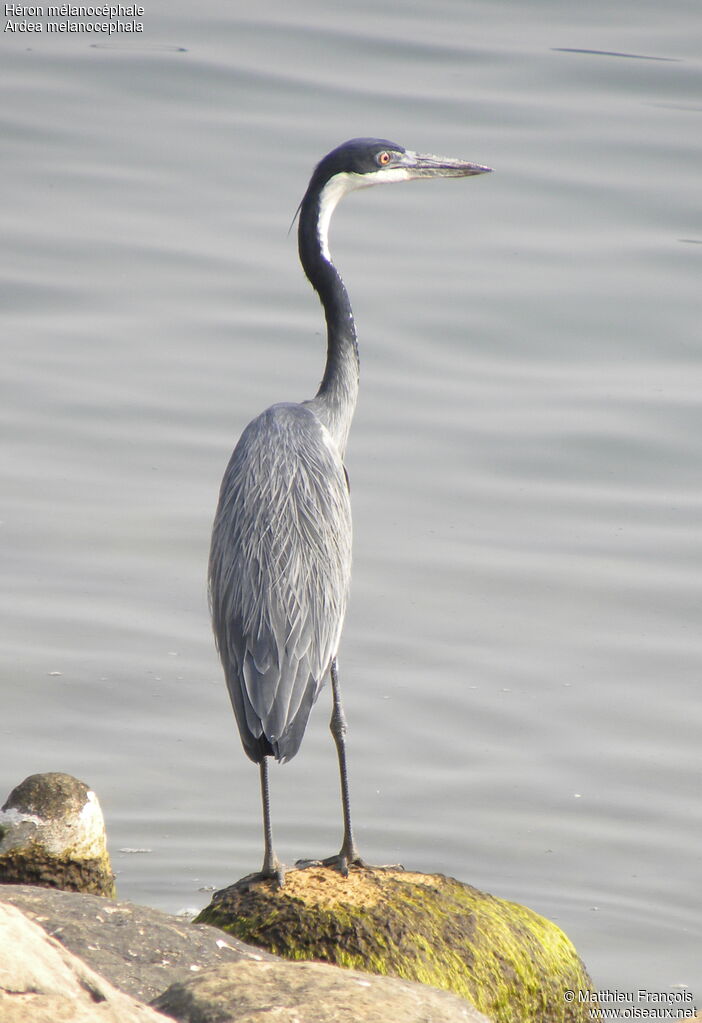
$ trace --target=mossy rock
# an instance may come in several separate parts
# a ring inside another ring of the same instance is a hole
[[[115,897],[115,886],[106,841],[104,821],[97,796],[85,783],[65,773],[51,772],[30,776],[14,788],[0,811],[0,883],[38,886]]]
[[[217,893],[195,921],[219,927],[241,939],[289,959],[324,961],[348,968],[417,981],[457,993],[497,1023],[571,1023],[588,1020],[594,1003],[567,1002],[563,992],[594,989],[574,946],[557,926],[526,907],[491,896],[452,878],[390,869],[352,868],[347,879],[331,868],[310,867],[286,873],[285,887],[279,890],[271,880],[245,879]]]
[[[63,857],[47,856],[44,847],[38,844],[30,844],[18,851],[12,851],[0,856],[0,884],[13,884],[52,888],[73,892],[91,894],[114,898],[116,894],[114,878],[103,859],[83,860],[75,859],[70,851]]]

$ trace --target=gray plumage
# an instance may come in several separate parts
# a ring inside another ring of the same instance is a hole
[[[269,754],[282,761],[291,759],[299,748],[312,705],[317,698],[339,640],[347,602],[351,572],[351,511],[344,466],[327,429],[306,405],[278,404],[262,413],[244,431],[225,472],[213,533],[210,581],[214,630],[244,748],[254,762]]]
[[[265,847],[262,874],[283,883],[284,869],[273,852],[270,814],[267,757],[288,761],[298,751],[312,706],[330,673],[333,693],[331,728],[338,752],[345,837],[338,855],[327,859],[347,874],[349,864],[360,862],[352,834],[345,748],[346,725],[342,707],[336,657],[347,603],[351,571],[351,508],[343,459],[358,392],[359,362],[355,326],[348,294],[328,251],[328,226],[335,206],[347,192],[373,184],[432,177],[461,177],[483,173],[490,168],[453,159],[417,154],[382,139],[354,139],[333,150],[316,167],[299,208],[298,248],[303,269],[322,302],[327,326],[327,357],[323,379],[314,398],[301,404],[277,404],[249,423],[234,450],[223,479],[213,529],[209,566],[209,592],[214,633],[246,755],[260,765]]]

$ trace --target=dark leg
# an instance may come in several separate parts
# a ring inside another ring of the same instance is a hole
[[[320,865],[338,868],[343,876],[347,876],[351,865],[378,870],[404,870],[401,865],[388,865],[373,867],[363,861],[359,854],[354,841],[351,822],[349,788],[345,746],[346,722],[341,702],[337,662],[335,657],[331,663],[331,675],[333,695],[333,708],[330,727],[337,749],[339,763],[344,832],[342,846],[338,854],[322,860],[298,860],[295,866],[301,869]]]
[[[264,843],[264,860],[261,872],[262,876],[275,879],[281,888],[284,883],[285,869],[277,858],[273,848],[268,776],[268,759],[265,755],[260,763],[260,775],[263,815]]]
[[[347,876],[349,865],[362,863],[354,842],[351,820],[348,775],[346,759],[345,738],[347,728],[346,721],[341,702],[337,660],[333,658],[331,662],[331,676],[333,695],[333,708],[330,727],[337,749],[339,765],[344,831],[343,843],[339,854],[323,862],[329,865],[338,865],[343,875]]]

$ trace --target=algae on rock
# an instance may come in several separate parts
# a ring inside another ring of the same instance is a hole
[[[491,896],[452,878],[390,869],[353,868],[346,879],[330,868],[310,867],[288,872],[284,889],[279,889],[269,880],[245,879],[217,893],[195,922],[213,924],[245,941],[292,960],[316,959],[359,970],[417,981],[457,993],[497,1023],[568,1023],[588,1019],[593,1005],[566,1000],[565,991],[592,990],[593,986],[572,944],[557,926],[526,907]]]
[[[115,886],[106,841],[104,820],[97,796],[85,783],[65,773],[49,772],[30,776],[14,788],[0,811],[0,884],[24,884],[115,897]]]

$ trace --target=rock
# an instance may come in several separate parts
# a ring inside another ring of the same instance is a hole
[[[526,907],[493,897],[452,878],[393,870],[353,868],[346,879],[330,868],[310,867],[289,872],[282,890],[270,881],[246,879],[218,893],[195,920],[216,925],[234,936],[290,959],[316,959],[353,969],[399,977],[450,990],[499,1023],[571,1023],[588,1019],[593,1006],[564,1000],[562,991],[594,988],[572,944],[558,927]]]
[[[97,796],[82,782],[63,772],[31,775],[12,791],[0,813],[0,883],[33,885],[85,892],[111,897],[115,894],[114,879],[107,850],[104,822]]]
[[[148,1002],[177,980],[184,980],[209,967],[242,960],[256,961],[273,960],[277,958],[262,950],[253,948],[213,927],[192,924],[188,920],[152,909],[94,896],[23,886],[0,886],[0,903],[11,903],[116,987],[132,996]]]
[[[281,1023],[381,1023],[396,1020],[421,1023],[490,1023],[458,997],[405,981],[362,974],[320,964],[285,963],[270,954],[252,949],[212,928],[148,909],[87,895],[20,886],[0,886],[0,1020],[7,1023],[145,1023],[165,1019],[121,992],[149,998],[171,985],[155,1002],[171,1018],[226,1023],[227,1019],[250,1023],[264,1019]],[[90,969],[96,966],[107,980]]]
[[[457,996],[407,981],[371,975],[318,963],[258,963],[242,962],[216,968],[184,982],[175,984],[152,1003],[154,1008],[184,1023],[295,1023],[445,1023],[491,1023],[485,1017]]]
[[[0,904],[0,933],[2,937],[2,953],[0,957],[0,1019],[5,1023],[164,1023],[164,1017],[114,988],[14,907]]]

